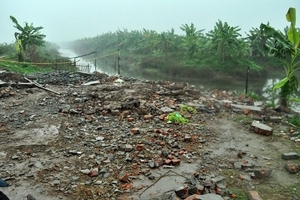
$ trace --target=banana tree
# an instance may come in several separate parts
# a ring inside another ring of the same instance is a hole
[[[297,78],[295,75],[296,71],[300,70],[300,63],[299,59],[300,55],[299,45],[300,39],[300,31],[296,27],[296,8],[289,8],[288,13],[287,11],[286,17],[287,21],[291,23],[289,28],[287,31],[286,36],[282,33],[267,25],[261,23],[261,28],[265,30],[265,31],[272,40],[273,38],[273,47],[267,46],[266,47],[270,52],[274,54],[275,57],[279,58],[282,62],[285,69],[285,77],[272,87],[275,90],[280,89],[280,105],[284,108],[288,108],[289,102],[290,97],[298,91],[299,83]]]
[[[186,58],[190,59],[195,57],[199,51],[201,41],[201,37],[203,37],[202,30],[196,30],[196,29],[193,23],[190,24],[192,25],[185,24],[180,27],[181,30],[185,31],[185,35],[182,39],[182,48],[186,50],[185,53],[185,58]]]
[[[26,21],[25,24],[25,26],[23,27],[19,24],[16,18],[12,16],[10,16],[10,18],[15,25],[14,26],[15,28],[19,30],[19,32],[15,32],[15,37],[17,44],[17,49],[19,50],[18,55],[19,61],[24,61],[24,53],[26,53],[26,50],[31,46],[40,46],[44,44],[45,43],[44,38],[46,37],[45,35],[40,33],[40,30],[44,28],[40,26],[38,27],[34,27],[32,23],[30,24],[29,25]]]
[[[242,41],[238,38],[242,36],[239,32],[241,29],[237,26],[235,27],[229,26],[227,22],[223,23],[223,22],[219,20],[214,27],[214,29],[208,32],[207,35],[211,40],[212,42],[211,44],[213,49],[215,49],[220,58],[221,63],[222,62],[226,62],[224,61],[232,57],[240,52],[240,45]]]

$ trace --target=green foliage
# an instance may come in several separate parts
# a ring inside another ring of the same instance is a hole
[[[300,56],[299,44],[300,38],[300,30],[295,27],[296,23],[296,12],[295,8],[290,8],[286,16],[287,20],[292,23],[287,31],[286,36],[282,33],[267,25],[261,23],[261,28],[265,30],[270,39],[273,43],[273,46],[267,46],[266,44],[266,49],[276,57],[281,60],[285,69],[286,77],[281,80],[276,84],[274,85],[273,89],[275,90],[280,89],[280,104],[284,107],[288,107],[288,102],[290,97],[298,91],[299,83],[297,78],[295,75],[296,71],[300,70],[299,64],[300,64],[299,58]]]
[[[235,27],[229,26],[227,22],[223,23],[223,22],[219,20],[216,24],[213,30],[209,31],[207,35],[212,41],[211,46],[217,53],[222,63],[231,58],[233,58],[238,57],[242,49],[241,46],[244,42],[238,38],[242,35],[238,32],[242,29]]]
[[[233,76],[238,75],[245,74],[246,69],[249,67],[253,73],[258,74],[264,72],[262,66],[251,55],[251,48],[250,41],[241,37],[240,28],[231,26],[227,23],[219,20],[213,29],[206,34],[202,34],[203,30],[197,30],[193,23],[189,24],[183,24],[180,28],[184,33],[184,35],[179,35],[175,33],[173,29],[159,33],[153,30],[144,29],[141,31],[134,30],[129,32],[127,29],[106,33],[90,38],[83,38],[70,43],[69,47],[74,50],[77,54],[84,54],[87,52],[95,51],[100,55],[108,55],[120,48],[121,56],[121,74],[143,74],[159,76],[166,76],[191,77],[197,77],[202,76],[208,72],[213,76],[212,71]],[[97,60],[97,65],[101,66],[103,71],[109,73],[115,73],[116,60],[116,56],[103,56]]]
[[[23,74],[28,74],[32,73],[41,72],[51,71],[51,68],[42,68],[28,64],[19,63],[3,62],[0,61],[0,68],[4,69],[11,72],[15,72]]]
[[[181,111],[185,111],[190,113],[194,113],[192,114],[196,113],[196,109],[190,106],[184,105],[180,105],[180,109]]]
[[[259,94],[253,92],[249,92],[248,91],[247,96],[254,100],[260,100],[261,98]]]
[[[189,120],[183,117],[180,113],[176,112],[173,112],[171,113],[167,116],[167,120],[170,122],[175,123],[184,124],[188,123]]]
[[[6,56],[11,54],[14,53],[15,49],[13,44],[9,44],[5,43],[4,44],[0,44],[0,56]]]
[[[43,29],[44,28],[40,26],[38,27],[34,27],[32,23],[30,24],[29,25],[26,21],[24,27],[23,27],[19,24],[16,18],[12,16],[10,16],[10,18],[14,24],[14,27],[20,32],[15,32],[14,37],[15,35],[16,42],[16,46],[18,51],[19,61],[24,61],[24,56],[26,56],[26,54],[29,48],[33,48],[37,46],[41,46],[45,43],[44,38],[46,37],[45,35],[40,33],[41,29]]]

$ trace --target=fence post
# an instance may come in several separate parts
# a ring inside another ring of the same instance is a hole
[[[249,67],[247,68],[246,81],[245,92],[245,96],[247,96],[248,88],[248,84],[249,70],[250,68]]]
[[[118,56],[117,63],[118,75],[120,75],[120,51],[118,48]]]
[[[96,62],[97,64],[96,60],[96,58],[94,62],[95,70],[96,71],[97,71],[96,68]]]

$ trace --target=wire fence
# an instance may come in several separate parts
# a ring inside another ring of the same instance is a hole
[[[107,54],[84,59],[85,62],[86,60],[86,64],[81,64],[83,63],[77,64],[79,62],[76,59],[87,56],[92,54],[96,54],[98,52],[93,52],[74,57],[69,58],[70,60],[68,61],[59,61],[58,59],[54,62],[21,62],[13,60],[1,59],[0,57],[0,61],[3,62],[13,63],[22,64],[26,64],[42,66],[50,66],[57,70],[66,68],[60,66],[67,66],[67,70],[71,70],[72,67],[78,68],[80,71],[89,72],[91,71],[91,67],[94,66],[88,62],[94,60],[94,64],[95,70],[95,72],[97,67],[96,64],[96,60],[99,59],[114,55],[120,55],[119,49],[118,51],[117,51]],[[72,58],[73,60],[72,62],[71,60]]]

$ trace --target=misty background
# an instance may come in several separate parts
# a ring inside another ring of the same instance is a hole
[[[130,31],[133,30],[142,30],[143,28],[160,32],[169,30],[174,28],[176,34],[183,34],[179,27],[183,24],[188,24],[193,23],[198,30],[205,29],[204,33],[212,30],[215,24],[219,19],[227,23],[231,26],[240,26],[242,35],[253,27],[259,27],[260,24],[269,22],[272,27],[282,30],[290,24],[285,20],[285,15],[289,7],[293,7],[300,11],[300,4],[299,0],[287,0],[283,1],[265,0],[209,0],[188,0],[184,1],[180,0],[88,0],[84,1],[64,0],[28,0],[24,1],[16,0],[0,0],[0,6],[1,10],[0,15],[0,43],[14,43],[14,34],[17,30],[13,26],[13,24],[9,17],[11,15],[15,17],[22,26],[26,22],[31,23],[35,26],[43,26],[42,33],[46,35],[46,41],[55,42],[70,41],[87,37],[93,37],[107,32],[126,29]],[[299,14],[297,17],[298,24],[300,23]]]

